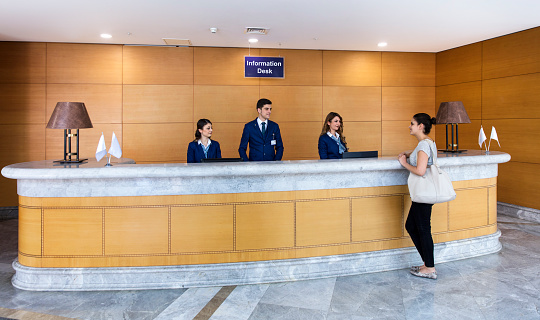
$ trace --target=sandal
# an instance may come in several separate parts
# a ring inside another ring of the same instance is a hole
[[[436,271],[429,273],[423,273],[419,271],[415,271],[411,270],[410,273],[415,276],[425,278],[436,280],[437,279],[437,275]]]
[[[422,266],[412,266],[410,269],[411,272],[418,272]]]

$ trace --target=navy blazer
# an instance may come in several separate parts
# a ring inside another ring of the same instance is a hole
[[[339,153],[339,147],[337,143],[330,137],[326,134],[324,134],[319,137],[318,148],[320,159],[342,159],[343,155]],[[341,143],[346,147],[346,145],[340,137]]]
[[[189,143],[187,153],[187,163],[197,163],[201,162],[201,159],[205,158],[204,151],[202,145],[198,145],[198,141],[193,141]],[[214,140],[212,140],[207,153],[207,158],[221,158],[221,153],[220,146],[218,142]]]
[[[256,119],[245,124],[238,151],[241,158],[245,161],[266,161],[281,160],[282,158],[284,149],[279,127],[277,123],[267,120],[267,126],[265,136],[263,136]],[[276,145],[271,145],[271,140],[276,140]],[[249,143],[249,158],[246,152]]]

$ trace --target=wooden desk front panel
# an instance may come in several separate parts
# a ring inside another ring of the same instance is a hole
[[[413,246],[404,227],[411,201],[406,186],[364,188],[259,193],[137,197],[51,198],[36,198],[20,197],[19,226],[19,263],[32,267],[105,267],[201,264],[298,258],[353,253],[408,247]],[[496,178],[453,182],[458,198],[450,203],[437,204],[433,207],[432,232],[436,243],[491,234],[496,232]]]

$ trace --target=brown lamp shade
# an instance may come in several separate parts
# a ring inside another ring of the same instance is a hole
[[[58,102],[51,116],[46,128],[55,129],[70,129],[93,128],[91,121],[84,103],[80,102]]]
[[[453,101],[451,102],[441,102],[440,106],[436,116],[436,120],[437,124],[467,123],[471,123],[471,122],[462,102],[460,101]]]

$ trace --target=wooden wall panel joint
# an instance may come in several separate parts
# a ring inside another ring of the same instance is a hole
[[[237,249],[237,230],[236,226],[237,216],[237,204],[233,204],[233,243],[233,251],[236,251]]]
[[[105,243],[106,239],[105,235],[106,233],[105,226],[106,228],[105,219],[105,208],[102,208],[102,256],[105,256],[105,250],[106,245]]]
[[[167,206],[168,210],[168,254],[171,254],[171,249],[172,243],[171,245],[172,239],[172,225],[171,218],[172,220],[171,213],[171,205]]]
[[[44,242],[45,244],[44,237],[44,210],[45,209],[41,208],[41,237],[40,235],[41,241],[41,256],[44,256]]]

